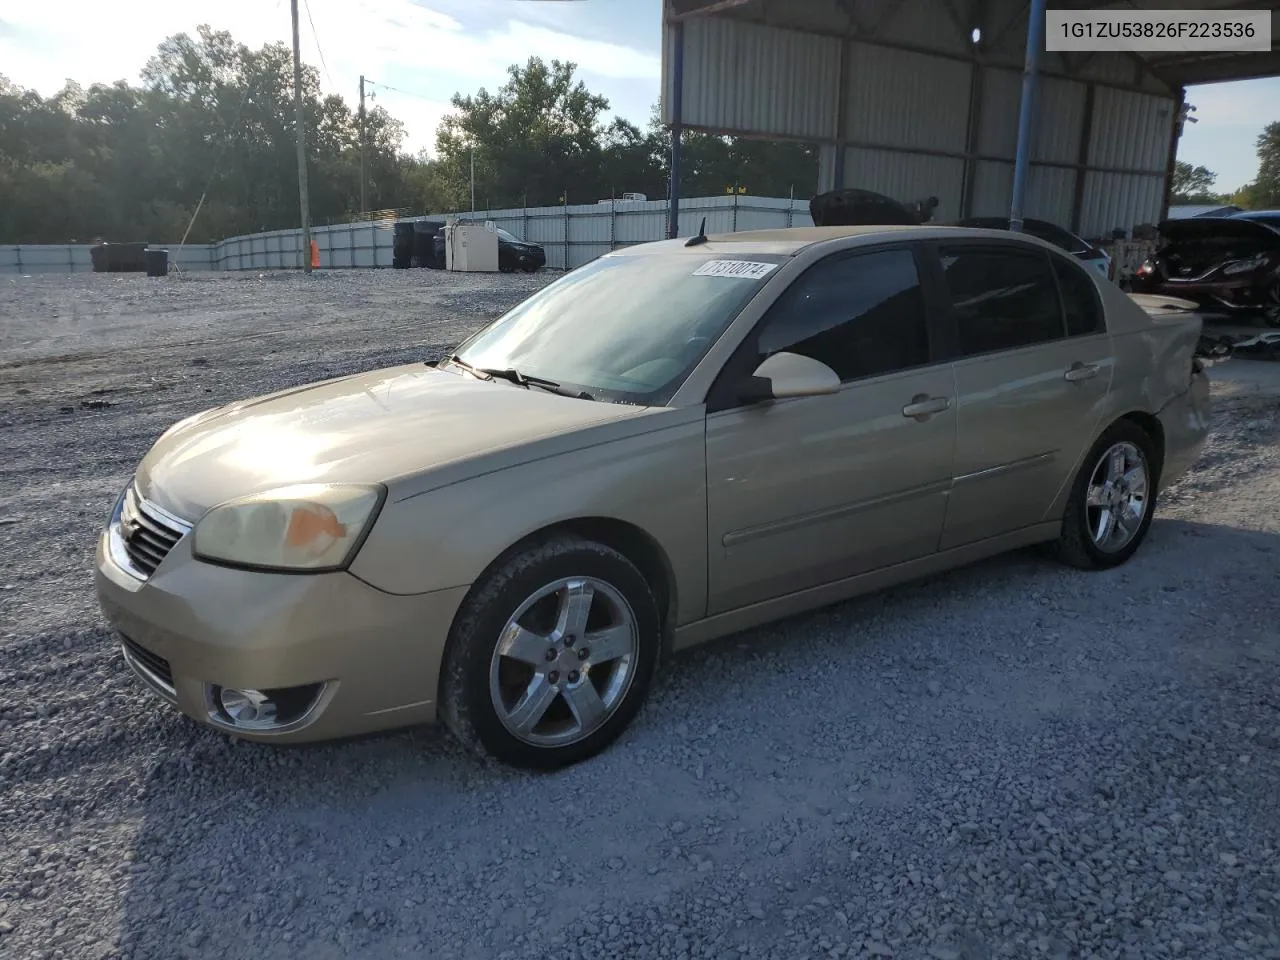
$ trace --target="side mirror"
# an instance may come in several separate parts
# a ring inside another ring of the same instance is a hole
[[[785,352],[779,352],[767,358],[757,367],[742,394],[743,401],[748,403],[787,398],[833,394],[839,391],[841,384],[839,377],[830,367],[816,360],[801,355]]]

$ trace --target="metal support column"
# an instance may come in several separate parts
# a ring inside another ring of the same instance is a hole
[[[668,220],[668,239],[679,236],[679,210],[681,146],[683,122],[682,105],[683,91],[684,21],[677,21],[672,24],[673,52],[673,88],[671,92],[671,143]]]
[[[1031,0],[1029,12],[1016,153],[1010,217],[1010,231],[1021,232],[1023,225],[1023,207],[1030,160],[1030,144],[1035,118],[1035,99],[1040,53],[1043,45],[1046,15],[1046,0]]]
[[[1185,87],[1179,87],[1176,92],[1175,109],[1167,159],[1165,185],[1163,193],[1161,211],[1158,222],[1163,222],[1168,216],[1168,209],[1172,198],[1173,182],[1176,169],[1177,151],[1181,135],[1184,129],[1186,106],[1186,92]]]
[[[841,189],[847,186],[846,181],[847,127],[848,93],[850,62],[853,53],[851,40],[845,39],[840,44],[839,84],[836,101],[834,170],[833,177],[833,189]]]
[[[1078,235],[1081,229],[1085,191],[1087,182],[1087,171],[1093,134],[1093,116],[1097,85],[1091,82],[1086,85],[1086,97],[1080,139],[1077,156],[1077,164],[1070,229]]]

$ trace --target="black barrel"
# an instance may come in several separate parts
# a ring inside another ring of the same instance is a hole
[[[168,275],[168,249],[146,249],[145,256],[146,273],[148,277],[163,277]]]
[[[413,265],[419,267],[435,267],[435,237],[443,225],[438,221],[419,220],[414,222],[413,253]]]
[[[393,248],[392,267],[398,269],[410,268],[412,262],[414,247],[414,225],[412,221],[403,221],[394,223],[393,230]]]

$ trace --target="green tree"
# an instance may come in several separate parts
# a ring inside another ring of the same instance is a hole
[[[1172,200],[1181,203],[1211,203],[1224,201],[1224,197],[1211,190],[1218,176],[1204,166],[1196,166],[1184,161],[1176,161],[1172,183]]]
[[[531,57],[526,64],[508,67],[508,81],[493,94],[483,88],[473,95],[457,94],[451,99],[456,112],[445,117],[436,135],[436,145],[446,202],[455,210],[470,207],[472,158],[474,154],[477,207],[496,208],[568,202],[591,202],[600,197],[604,153],[602,116],[610,107],[608,99],[592,93],[574,77],[576,66],[572,63]]]

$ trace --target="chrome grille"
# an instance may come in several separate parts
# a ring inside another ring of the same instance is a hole
[[[132,566],[145,577],[150,576],[188,529],[184,524],[137,496],[131,485],[121,505],[119,523],[120,535],[124,549]]]

